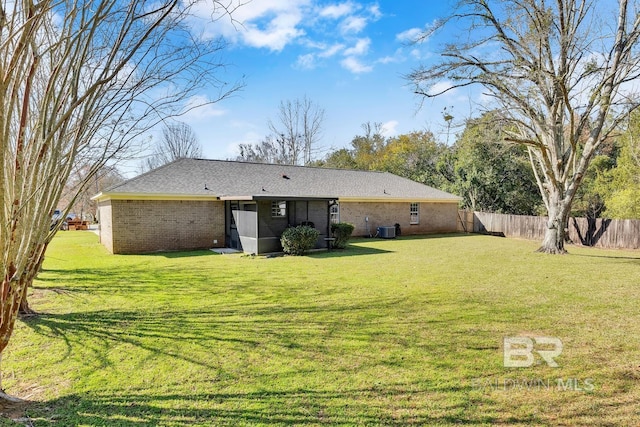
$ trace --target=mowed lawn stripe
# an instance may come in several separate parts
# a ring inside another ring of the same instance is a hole
[[[26,413],[39,425],[452,425],[457,424],[628,425],[640,422],[640,288],[640,253],[636,251],[609,251],[570,247],[570,255],[552,256],[535,253],[537,243],[475,235],[448,235],[390,240],[356,239],[345,251],[319,252],[303,257],[257,257],[215,254],[209,251],[124,256],[108,254],[91,232],[60,232],[50,246],[44,267],[30,295],[32,305],[42,315],[20,322],[3,359],[4,385],[8,392],[35,400]],[[533,365],[524,369],[503,367],[503,338],[512,336],[560,338],[564,347],[554,369],[537,356]]]

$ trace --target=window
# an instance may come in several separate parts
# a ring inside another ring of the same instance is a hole
[[[419,224],[419,203],[411,203],[410,206],[410,224]]]
[[[330,206],[330,222],[333,223],[338,223],[340,222],[339,215],[339,206],[338,202],[337,202]]]
[[[287,217],[286,216],[286,201],[272,201],[271,210],[272,208],[272,217],[277,218]]]

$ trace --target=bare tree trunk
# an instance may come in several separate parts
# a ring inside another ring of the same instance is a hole
[[[163,120],[179,115],[192,108],[186,101],[203,87],[211,86],[220,89],[218,102],[239,88],[219,86],[212,72],[219,67],[211,56],[225,47],[221,41],[207,41],[192,36],[187,21],[198,3],[167,0],[158,2],[102,0],[90,3],[74,0],[62,2],[28,0],[21,2],[0,1],[0,197],[0,246],[2,253],[0,264],[0,356],[8,344],[21,306],[28,311],[27,293],[42,264],[44,252],[55,231],[51,229],[51,216],[58,205],[64,188],[74,168],[86,164],[87,173],[78,181],[77,191],[71,198],[72,205],[94,175],[107,164],[123,159],[136,140]],[[213,0],[213,16],[229,14],[235,6]],[[0,392],[0,400],[7,398]]]
[[[553,202],[551,202],[549,207],[547,227],[543,241],[540,247],[537,251],[540,252],[552,254],[565,254],[566,251],[564,246],[567,234],[569,213],[570,205],[568,205],[562,200]]]
[[[21,318],[30,317],[37,315],[37,312],[30,307],[28,300],[28,286],[25,286],[22,295],[20,302],[19,309],[19,315]]]
[[[48,246],[48,242],[41,245],[38,249],[38,256],[33,257],[21,279],[22,283],[21,284],[23,290],[21,295],[18,313],[20,317],[29,317],[36,316],[37,312],[30,307],[28,300],[28,291],[37,275],[41,270],[45,258],[44,255]]]

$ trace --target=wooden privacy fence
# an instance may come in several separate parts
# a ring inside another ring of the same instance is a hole
[[[605,248],[640,249],[640,220],[618,220],[604,219],[570,218],[568,238],[573,244]],[[508,237],[514,237],[541,241],[544,237],[548,217],[513,215],[479,212],[459,211],[458,226],[458,231],[500,233]],[[471,215],[473,226],[469,227]]]
[[[457,231],[462,232],[474,232],[474,211],[460,210],[458,212]]]

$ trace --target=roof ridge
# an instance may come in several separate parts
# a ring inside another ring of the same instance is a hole
[[[285,164],[250,161],[223,159],[190,158],[189,160],[205,161],[210,162],[219,162],[232,163],[245,164],[265,166],[298,168],[311,169],[329,170],[344,171],[353,172],[376,173],[383,174],[387,173],[391,174],[391,172],[374,170],[352,169],[329,167],[318,166],[312,165],[297,165]]]
[[[166,163],[158,167],[149,170],[133,177],[123,181],[108,188],[101,192],[109,192],[119,187],[129,183],[134,182],[148,175],[157,171],[165,168],[178,162],[189,160],[194,160],[190,158],[179,158],[167,163]]]
[[[106,189],[102,193],[110,193],[196,195],[194,196],[232,194],[237,196],[264,193],[317,196],[326,193],[328,189],[343,197],[356,197],[373,198],[380,197],[430,199],[459,199],[455,195],[423,183],[385,171],[375,171],[329,168],[318,166],[289,165],[217,159],[189,158],[178,159]]]

